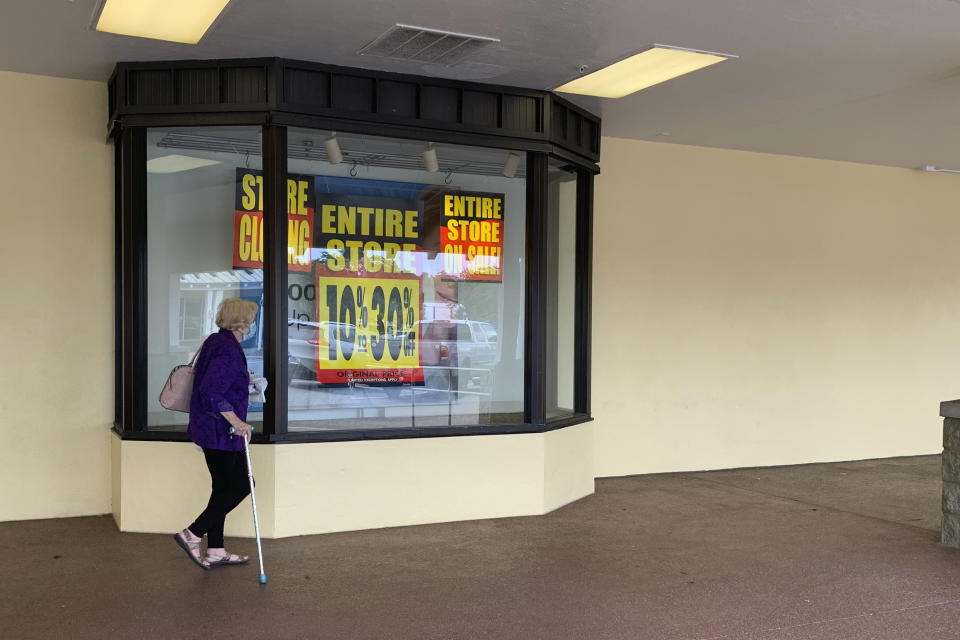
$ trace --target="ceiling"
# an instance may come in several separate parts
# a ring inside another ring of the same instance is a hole
[[[741,57],[617,100],[572,99],[603,118],[603,135],[905,167],[927,165],[960,169],[960,0],[487,0],[479,2],[440,0],[233,0],[199,45],[183,45],[98,33],[90,28],[97,0],[0,0],[0,70],[106,81],[116,61],[277,56],[341,65],[549,90],[576,75],[581,64],[593,69],[656,43],[735,54]],[[360,56],[355,52],[397,22],[501,39],[455,67]]]

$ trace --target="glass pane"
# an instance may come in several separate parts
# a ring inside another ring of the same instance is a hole
[[[546,297],[547,311],[546,343],[547,363],[546,398],[546,418],[551,419],[570,415],[574,412],[575,340],[576,234],[577,173],[570,168],[551,159],[548,175],[548,232],[547,293]]]
[[[259,127],[161,128],[148,130],[147,167],[148,200],[147,205],[147,420],[149,429],[185,431],[189,415],[164,409],[156,399],[173,367],[189,362],[206,337],[218,330],[214,322],[218,306],[225,298],[242,297],[262,305],[263,290],[261,217],[240,212],[236,205],[238,172],[261,169]],[[262,308],[250,335],[241,343],[250,371],[263,374]],[[262,404],[250,402],[248,420],[258,431],[262,429]]]
[[[456,426],[523,422],[525,155],[498,150],[353,135],[339,134],[332,143],[327,132],[292,128],[288,133],[289,302],[289,431]]]

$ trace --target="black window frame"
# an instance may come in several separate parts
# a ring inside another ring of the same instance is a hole
[[[118,63],[109,85],[109,130],[116,147],[116,391],[114,431],[125,440],[187,441],[185,432],[152,431],[147,428],[146,347],[146,226],[147,204],[146,141],[148,128],[178,126],[261,126],[264,182],[264,373],[271,383],[264,409],[263,432],[255,434],[254,443],[286,443],[544,432],[590,421],[593,182],[599,157],[600,119],[549,92],[390,74],[272,58],[248,60]],[[293,126],[521,151],[527,153],[526,204],[524,422],[515,424],[360,429],[295,432],[287,431],[287,295],[286,236],[285,179],[287,171],[287,131]],[[545,342],[547,262],[547,176],[551,157],[562,161],[577,174],[574,378],[574,414],[546,420],[546,346]],[[424,95],[449,97],[448,109],[423,109]],[[390,96],[417,101],[402,108],[403,118],[391,115]],[[178,89],[177,74],[189,74],[191,94],[186,96]],[[317,82],[306,90],[290,92],[292,79]],[[352,87],[358,95],[333,95],[334,87]],[[465,112],[464,104],[477,95],[482,101]],[[293,104],[286,99],[294,94],[300,103],[313,99],[315,104]],[[452,121],[435,121],[436,113],[448,113]],[[196,94],[202,102],[190,104]]]

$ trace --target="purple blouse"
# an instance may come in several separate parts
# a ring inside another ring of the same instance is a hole
[[[194,380],[190,408],[188,434],[192,441],[202,448],[230,451],[243,451],[243,438],[229,434],[230,424],[219,412],[232,410],[241,420],[246,421],[248,405],[248,391],[249,377],[246,359],[240,344],[230,330],[222,329],[217,333],[209,336],[202,346],[194,364]]]

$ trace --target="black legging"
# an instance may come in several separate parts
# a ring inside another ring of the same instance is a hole
[[[244,500],[250,491],[244,452],[225,451],[203,448],[205,459],[212,481],[212,491],[207,507],[189,527],[190,531],[198,537],[208,534],[208,548],[220,548],[224,547],[223,536],[224,524],[226,515]]]

